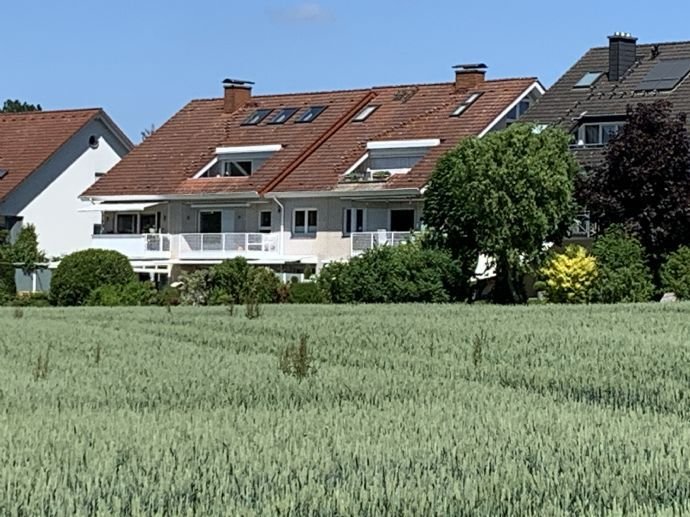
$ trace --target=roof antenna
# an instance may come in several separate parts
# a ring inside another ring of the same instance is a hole
[[[660,48],[659,44],[656,44],[652,46],[651,53],[651,58],[652,60],[657,58],[660,54]]]

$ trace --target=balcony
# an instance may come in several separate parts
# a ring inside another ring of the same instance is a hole
[[[229,259],[240,256],[253,259],[269,258],[280,254],[280,233],[196,233],[177,235],[176,257],[181,260],[200,259]]]
[[[352,233],[350,237],[351,243],[351,256],[355,256],[375,247],[380,246],[395,246],[410,241],[412,237],[412,232],[391,232],[383,230],[372,232],[360,232]]]
[[[146,259],[153,260],[157,259],[162,260],[171,258],[171,236],[166,234],[101,234],[92,236],[92,246],[93,248],[117,251],[131,259]]]

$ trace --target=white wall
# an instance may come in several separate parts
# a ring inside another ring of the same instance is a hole
[[[78,209],[90,206],[89,202],[80,201],[78,196],[94,183],[96,172],[106,172],[120,160],[120,156],[101,135],[97,149],[93,149],[86,145],[86,150],[62,172],[53,171],[57,176],[48,186],[41,191],[17,214],[23,218],[23,224],[30,223],[36,226],[40,248],[44,250],[49,257],[58,257],[82,249],[90,248],[93,225],[101,222],[100,212],[79,212]]]

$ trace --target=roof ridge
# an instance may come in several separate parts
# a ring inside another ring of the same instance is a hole
[[[103,108],[97,107],[91,108],[80,108],[70,109],[48,110],[35,110],[31,111],[11,112],[0,112],[0,116],[14,116],[49,115],[67,113],[87,112],[100,111],[104,111]]]

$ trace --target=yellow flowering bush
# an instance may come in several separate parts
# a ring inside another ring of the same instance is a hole
[[[539,271],[543,279],[542,285],[549,301],[553,303],[585,303],[590,300],[591,288],[598,275],[596,258],[590,255],[584,247],[577,245],[568,245],[563,252],[555,254],[547,260],[546,265]]]

